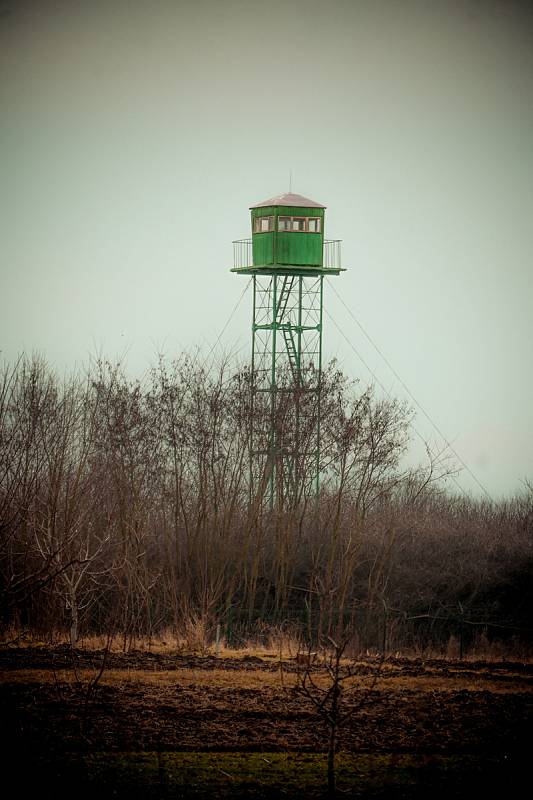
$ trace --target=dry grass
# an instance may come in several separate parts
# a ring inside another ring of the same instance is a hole
[[[262,690],[267,688],[292,689],[297,683],[297,675],[293,672],[276,672],[261,670],[195,669],[181,668],[177,670],[163,670],[159,671],[126,669],[122,670],[111,669],[104,672],[99,684],[112,686],[143,685],[147,687],[165,687],[169,686],[225,688]],[[533,693],[533,685],[518,674],[503,682],[489,675],[463,676],[460,672],[444,676],[439,674],[410,676],[399,674],[392,674],[385,671],[379,676],[378,687],[380,691],[435,693],[466,691],[472,692],[487,691],[500,694],[523,692]],[[37,669],[7,670],[0,672],[0,683],[37,683],[44,684],[57,682],[70,684],[91,682],[95,675],[95,670],[83,668],[75,671],[71,669]],[[354,677],[345,683],[346,686],[366,688],[372,684],[374,679],[372,675],[362,675]],[[317,685],[329,686],[329,676],[325,673],[315,673],[314,680]]]
[[[132,684],[151,686],[200,686],[218,688],[262,689],[268,687],[281,687],[280,674],[258,670],[204,670],[186,669],[162,671],[124,669],[126,670],[106,670],[100,681],[100,685],[108,685],[112,686]],[[46,670],[40,669],[25,669],[14,671],[0,671],[0,683],[14,682],[19,683],[38,683],[43,684],[59,682],[73,685],[78,682],[87,683],[94,678],[94,670],[86,669],[73,670],[67,669]],[[288,688],[295,685],[295,674],[287,674],[284,678],[284,685]]]
[[[252,655],[267,660],[294,658],[306,649],[296,630],[282,626],[265,625],[259,630],[257,638],[248,640],[240,647],[230,646],[222,635],[217,646],[215,639],[215,627],[198,614],[185,616],[178,632],[168,629],[153,637],[136,638],[127,641],[125,649],[123,636],[118,635],[112,638],[109,649],[113,652],[120,652],[136,650],[164,655],[216,655],[221,658],[241,658]],[[489,641],[485,634],[481,632],[464,653],[462,661],[467,664],[480,661],[532,663],[533,655],[528,647],[513,640],[507,642]],[[0,647],[46,647],[69,644],[68,633],[58,632],[46,639],[27,630],[16,630],[11,629],[0,632]],[[399,649],[389,654],[396,658],[454,661],[459,659],[459,641],[452,635],[444,649],[424,648],[409,648]],[[109,645],[108,635],[87,635],[79,638],[78,648],[91,651],[101,651]],[[366,651],[366,656],[380,657],[378,653]]]

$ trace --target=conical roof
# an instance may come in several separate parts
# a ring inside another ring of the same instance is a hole
[[[272,206],[280,206],[312,208],[325,208],[327,207],[301,195],[288,192],[250,206],[251,209]]]

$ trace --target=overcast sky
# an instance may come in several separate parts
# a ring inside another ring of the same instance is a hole
[[[208,353],[226,323],[248,279],[231,274],[233,239],[249,236],[249,205],[287,190],[292,171],[292,189],[326,205],[326,238],[342,238],[345,272],[325,287],[325,307],[340,330],[325,317],[325,358],[337,357],[345,371],[366,383],[370,377],[356,350],[390,393],[405,398],[405,391],[374,351],[334,292],[334,288],[465,462],[494,498],[520,490],[523,478],[533,479],[533,17],[528,2],[367,0],[174,1],[0,0],[0,357],[11,361],[21,352],[39,351],[61,371],[81,365],[99,349],[111,358],[126,351],[131,374],[143,373],[160,349],[169,354],[199,345]],[[220,344],[247,359],[250,352],[251,297],[246,295],[225,331]],[[420,412],[415,425],[425,438],[439,438]],[[457,479],[466,490],[481,491],[466,472]]]

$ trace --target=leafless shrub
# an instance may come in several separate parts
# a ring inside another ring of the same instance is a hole
[[[444,454],[429,448],[427,464],[407,470],[403,457],[409,441],[410,410],[395,400],[378,398],[371,388],[361,389],[331,364],[324,369],[321,406],[323,478],[319,497],[304,492],[290,504],[271,507],[249,494],[250,373],[227,358],[208,365],[197,352],[159,363],[141,380],[130,380],[123,365],[96,359],[85,373],[60,380],[41,358],[23,358],[0,373],[0,619],[4,631],[27,630],[51,640],[68,633],[73,646],[81,639],[115,630],[124,650],[152,640],[169,628],[179,633],[179,646],[204,652],[211,644],[218,623],[228,644],[260,635],[263,648],[295,656],[301,636],[314,645],[330,636],[336,642],[349,624],[354,637],[344,653],[444,650],[454,636],[465,659],[471,652],[526,649],[531,639],[529,612],[533,598],[533,492],[528,482],[515,498],[497,504],[450,494],[438,480],[450,472]]]
[[[348,638],[346,634],[339,644],[330,637],[318,653],[310,650],[298,654],[297,662],[298,669],[294,693],[313,707],[327,730],[327,774],[328,796],[334,798],[336,793],[336,756],[340,733],[344,725],[364,708],[377,701],[374,691],[383,661],[383,656],[375,667],[374,675],[370,685],[363,687],[356,680],[360,673],[360,664],[354,660],[345,658],[345,654]]]

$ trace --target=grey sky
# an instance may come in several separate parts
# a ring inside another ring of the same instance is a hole
[[[145,370],[159,348],[170,354],[200,344],[207,350],[215,342],[246,282],[231,273],[231,240],[249,235],[248,205],[287,190],[291,170],[293,190],[326,204],[326,237],[343,239],[343,262],[350,270],[335,280],[336,289],[467,463],[495,497],[519,490],[523,477],[533,478],[533,312],[533,16],[526,3],[389,1],[196,2],[27,2],[0,2],[0,350],[10,360],[22,351],[40,350],[60,369],[82,363],[98,348],[111,357],[126,350],[132,374]],[[368,344],[331,289],[325,288],[326,309],[391,393],[405,394]],[[325,356],[337,356],[346,371],[366,382],[369,374],[330,320],[326,319]],[[244,299],[221,340],[246,358],[250,344],[250,297]],[[423,436],[438,438],[420,414],[416,424]],[[460,476],[461,486],[477,491],[468,475]]]

